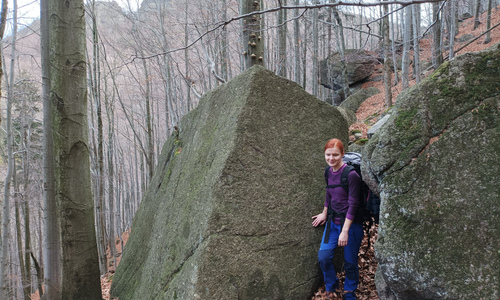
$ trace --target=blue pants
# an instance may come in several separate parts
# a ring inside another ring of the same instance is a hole
[[[344,284],[344,291],[354,291],[357,289],[359,282],[358,255],[362,239],[364,235],[362,223],[352,223],[352,224],[349,230],[348,244],[344,248],[344,255],[345,263],[344,267],[346,276]],[[326,226],[323,235],[322,242],[318,253],[319,263],[324,276],[326,290],[330,292],[339,287],[339,281],[333,263],[334,250],[338,245],[338,239],[343,225],[338,225],[332,222],[330,232],[329,243],[325,244],[324,242],[326,230]]]

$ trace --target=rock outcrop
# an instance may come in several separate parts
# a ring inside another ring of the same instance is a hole
[[[357,111],[363,102],[372,96],[380,93],[379,89],[375,87],[365,89],[361,89],[356,92],[343,101],[339,106],[350,110],[354,112],[358,112]]]
[[[346,63],[348,83],[350,85],[368,78],[373,73],[375,64],[379,63],[376,57],[373,56],[362,50],[354,49],[346,50]],[[341,55],[337,52],[336,52],[331,54],[325,59],[320,62],[320,80],[322,85],[333,90],[337,90],[342,89],[344,81],[342,78]]]
[[[498,44],[486,51],[461,55],[443,65],[420,84],[408,89],[399,96],[387,122],[365,147],[365,172],[378,182],[382,201],[376,255],[378,262],[377,283],[380,299],[498,299],[499,295],[500,195],[500,119],[499,115],[500,97],[500,45]]]
[[[170,137],[165,144],[154,176],[134,219],[131,234],[114,278],[111,293],[121,300],[134,299],[294,299],[301,300],[310,298],[320,284],[321,277],[317,263],[317,254],[323,228],[311,227],[311,216],[322,210],[324,198],[324,168],[323,145],[329,138],[336,137],[348,142],[347,123],[337,109],[313,97],[296,84],[280,77],[261,67],[253,67],[229,82],[208,93],[201,99],[198,107],[183,118],[179,126],[180,132]]]

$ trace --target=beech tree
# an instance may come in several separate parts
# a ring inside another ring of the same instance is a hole
[[[86,67],[85,49],[86,43],[84,9],[83,0],[68,1],[48,0],[48,8],[52,15],[49,21],[48,37],[50,68],[50,108],[52,127],[55,199],[56,205],[56,222],[47,226],[59,227],[59,269],[51,270],[51,275],[60,273],[60,286],[56,285],[49,295],[50,299],[102,299],[94,219],[94,209],[91,188],[88,137]]]

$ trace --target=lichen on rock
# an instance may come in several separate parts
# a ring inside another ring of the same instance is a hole
[[[498,111],[500,104],[500,45],[498,44],[482,52],[461,55],[440,67],[436,72],[421,83],[401,93],[388,121],[365,147],[365,172],[378,183],[382,201],[379,236],[376,246],[378,265],[377,284],[381,297],[403,299],[497,299],[498,295],[500,261],[499,257],[500,231],[498,219],[500,212],[500,190],[498,186],[500,170],[500,120]]]
[[[171,136],[165,144],[152,181],[136,214],[132,227],[132,232],[113,281],[111,294],[121,299],[307,299],[318,287],[320,280],[316,257],[323,229],[311,227],[311,216],[321,211],[324,199],[324,167],[323,146],[328,139],[336,137],[348,143],[347,123],[337,109],[313,97],[296,84],[280,77],[261,67],[254,67],[205,95],[195,110],[183,117],[179,127],[179,137]],[[182,141],[182,150],[176,155],[176,139]]]

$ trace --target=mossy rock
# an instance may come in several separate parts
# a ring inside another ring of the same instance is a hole
[[[278,76],[261,67],[254,67],[202,97],[197,108],[181,119],[179,138],[183,146],[180,152],[175,136],[171,136],[164,145],[154,176],[135,216],[130,237],[113,281],[111,294],[121,300],[134,299],[309,299],[319,286],[321,278],[317,262],[317,253],[323,229],[311,227],[311,216],[322,211],[324,200],[324,167],[323,146],[328,139],[335,137],[347,142],[347,123],[337,109],[313,97],[296,84]]]
[[[381,198],[380,226],[376,250],[378,264],[377,277],[379,294],[397,299],[498,299],[499,276],[500,214],[498,179],[500,172],[500,119],[499,115],[500,99],[500,45],[498,44],[485,51],[461,55],[443,65],[421,83],[401,93],[388,121],[373,137],[365,147],[364,167],[371,178],[379,183]]]
[[[361,89],[355,93],[350,96],[339,105],[339,107],[342,107],[350,110],[354,112],[356,112],[364,101],[370,97],[372,96],[380,93],[380,90],[374,87],[370,87],[372,88],[365,89]]]

